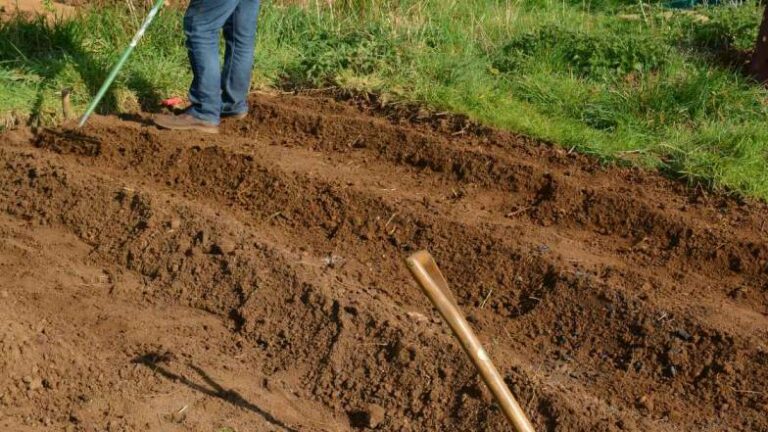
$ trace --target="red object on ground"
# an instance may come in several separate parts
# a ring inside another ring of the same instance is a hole
[[[167,107],[172,108],[179,105],[183,103],[183,99],[179,97],[175,97],[171,98],[165,99],[160,103],[164,106]]]

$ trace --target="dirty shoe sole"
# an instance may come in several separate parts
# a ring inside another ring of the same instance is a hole
[[[223,113],[222,118],[230,120],[241,120],[246,119],[248,115],[247,111],[246,113],[230,114],[224,114]]]
[[[211,134],[219,134],[219,130],[218,126],[188,125],[190,126],[180,126],[169,128],[164,128],[169,130],[190,131],[196,131]]]
[[[207,123],[197,120],[186,114],[183,114],[178,116],[166,115],[159,115],[153,118],[153,122],[160,128],[171,130],[183,130],[196,131],[205,133],[216,134],[220,133],[218,125]]]
[[[196,131],[211,134],[218,134],[219,130],[218,126],[191,125],[179,125],[167,126],[157,122],[155,123],[159,128],[167,130],[186,131]]]

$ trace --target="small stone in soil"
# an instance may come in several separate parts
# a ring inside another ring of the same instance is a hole
[[[196,244],[199,245],[203,245],[207,243],[208,241],[208,236],[206,232],[204,231],[199,231],[195,237],[194,239]]]
[[[236,249],[236,244],[232,241],[228,239],[222,239],[214,244],[211,248],[211,253],[216,254],[230,254]]]
[[[34,377],[27,385],[29,390],[37,390],[43,388],[43,380],[38,377]]]
[[[386,412],[384,408],[377,404],[370,404],[367,409],[368,419],[368,427],[372,428],[376,428],[384,421]]]

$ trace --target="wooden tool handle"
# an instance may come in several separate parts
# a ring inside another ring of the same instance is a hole
[[[499,404],[507,418],[517,432],[534,432],[534,428],[508,388],[490,358],[459,309],[455,299],[451,293],[446,280],[440,271],[432,256],[426,251],[419,251],[406,259],[409,270],[438,311],[447,322],[465,351],[480,373],[483,379]]]

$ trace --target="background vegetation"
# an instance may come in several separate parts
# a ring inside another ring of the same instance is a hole
[[[545,139],[607,160],[628,159],[692,181],[768,199],[768,93],[741,72],[754,42],[762,10],[756,3],[727,3],[682,11],[644,2],[552,0],[350,0],[334,2],[315,0],[299,4],[265,3],[262,13],[254,84],[260,86],[291,88],[336,86],[379,93],[392,103],[415,102],[437,109],[463,113],[480,122]],[[15,18],[0,24],[0,115],[8,121],[30,115],[33,122],[53,123],[60,110],[58,92],[72,86],[74,106],[81,109],[97,88],[142,19],[142,12],[117,4],[58,21]],[[101,109],[107,112],[155,109],[161,97],[182,96],[190,79],[181,27],[181,10],[165,9],[141,43]]]

